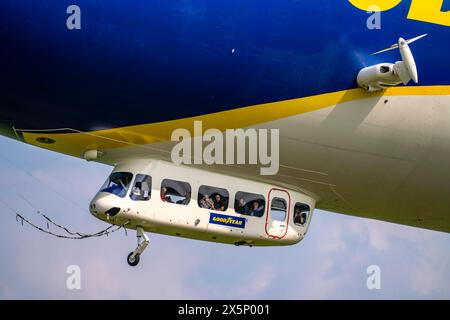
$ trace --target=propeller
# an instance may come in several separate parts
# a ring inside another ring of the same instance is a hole
[[[394,63],[382,63],[362,69],[358,74],[357,81],[360,86],[368,91],[378,91],[402,83],[406,86],[412,79],[415,83],[419,82],[418,72],[415,60],[409,45],[414,42],[427,36],[429,34],[424,34],[414,38],[406,40],[403,38],[399,38],[397,44],[395,44],[386,49],[374,53],[371,55],[377,55],[384,52],[399,49],[401,55],[402,61],[398,61]]]
[[[424,34],[417,37],[410,39],[406,40],[402,38],[399,38],[398,43],[393,45],[390,47],[377,52],[371,55],[375,55],[396,49],[399,49],[402,58],[402,62],[396,63],[394,68],[396,72],[401,80],[405,85],[412,79],[417,84],[419,80],[418,77],[418,73],[414,57],[409,46],[412,43],[427,36],[429,34]]]

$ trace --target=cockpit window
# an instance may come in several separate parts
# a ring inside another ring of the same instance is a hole
[[[190,184],[186,182],[173,180],[169,179],[164,179],[161,184],[161,189],[160,194],[162,202],[166,202],[173,203],[183,205],[188,205],[191,199],[191,188]]]
[[[215,187],[203,185],[199,187],[198,196],[198,204],[200,208],[219,211],[224,211],[228,209],[229,194],[227,190],[222,188]]]
[[[113,172],[106,181],[102,187],[100,191],[110,193],[123,198],[127,192],[133,176],[131,173],[125,172]]]
[[[151,189],[152,181],[150,176],[141,174],[137,174],[135,180],[134,185],[131,191],[130,196],[131,199],[137,201],[147,201],[150,199],[151,195]]]
[[[261,217],[264,215],[265,203],[265,199],[263,195],[244,192],[239,191],[235,195],[235,211],[236,213],[250,216]]]
[[[301,226],[305,225],[307,221],[310,212],[310,208],[309,205],[300,203],[296,203],[295,207],[294,208],[294,212],[293,219],[295,224]]]

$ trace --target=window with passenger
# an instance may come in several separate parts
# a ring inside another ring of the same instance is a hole
[[[168,179],[164,179],[161,184],[161,188],[160,195],[162,201],[172,203],[183,205],[188,205],[191,199],[191,187],[189,183],[185,182]]]
[[[301,226],[305,225],[307,221],[310,212],[310,208],[309,205],[300,203],[296,203],[295,207],[294,208],[294,212],[293,219],[295,224]]]
[[[133,176],[132,173],[124,172],[113,172],[105,182],[100,191],[110,193],[123,198],[127,192]]]
[[[141,174],[137,174],[135,179],[134,186],[130,194],[130,198],[133,200],[138,201],[147,201],[150,199],[151,193],[151,187],[152,181],[150,176]]]
[[[235,196],[235,204],[234,208],[236,213],[250,216],[261,217],[264,215],[265,203],[265,199],[263,195],[244,192],[238,191]]]
[[[198,204],[200,208],[208,209],[211,210],[224,211],[228,209],[229,194],[226,189],[209,186],[203,185],[199,187],[198,196]]]

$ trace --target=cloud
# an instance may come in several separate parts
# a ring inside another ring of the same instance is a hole
[[[242,279],[239,283],[234,285],[231,290],[232,294],[229,297],[234,297],[240,299],[246,299],[258,297],[267,292],[275,278],[275,274],[273,268],[270,266],[263,266],[251,273],[246,275],[246,278]]]
[[[324,232],[324,236],[318,244],[317,248],[320,253],[325,254],[335,254],[346,250],[346,244],[343,237],[343,230],[341,226],[335,224],[332,228],[328,228],[326,234]]]

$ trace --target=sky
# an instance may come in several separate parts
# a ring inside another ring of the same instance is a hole
[[[91,216],[88,210],[88,204],[113,168],[107,166],[50,152],[5,138],[0,138],[0,212],[2,216],[0,227],[0,299],[450,299],[450,234],[426,230],[317,210],[314,215],[306,238],[297,245],[287,247],[261,248],[238,247],[153,234],[149,234],[151,242],[137,267],[131,269],[126,262],[126,255],[136,247],[135,232],[118,232],[107,237],[78,240],[68,240],[51,237],[16,221],[14,210],[44,227],[46,225],[35,211],[42,211],[59,223],[79,232],[89,233],[104,229],[107,225]],[[67,268],[73,265],[80,267],[80,289],[68,290],[66,283],[68,277]],[[367,267],[377,265],[380,271],[380,289],[369,290],[367,286]]]

